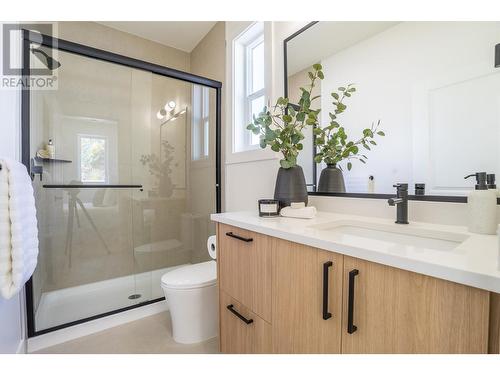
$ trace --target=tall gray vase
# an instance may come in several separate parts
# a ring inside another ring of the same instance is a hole
[[[319,181],[318,186],[318,192],[338,193],[342,193],[346,192],[345,184],[343,174],[341,170],[334,164],[329,164],[326,168],[322,170]]]
[[[304,174],[302,168],[297,165],[287,169],[280,167],[277,177],[275,186],[274,199],[280,200],[280,207],[288,206],[293,202],[304,202],[307,206],[308,200],[308,194]]]

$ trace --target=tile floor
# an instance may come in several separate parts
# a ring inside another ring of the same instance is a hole
[[[188,345],[178,344],[172,339],[171,332],[171,324],[168,313],[162,313],[115,327],[90,335],[40,350],[35,354],[211,354],[218,353],[218,339],[216,338],[197,344]]]

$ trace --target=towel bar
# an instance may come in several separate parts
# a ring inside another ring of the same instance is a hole
[[[92,188],[129,188],[134,189],[132,188],[142,189],[144,185],[111,185],[107,184],[101,185],[79,184],[45,184],[44,183],[43,188],[56,188],[71,189]]]

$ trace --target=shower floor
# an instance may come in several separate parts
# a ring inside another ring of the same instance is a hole
[[[42,330],[122,308],[159,298],[164,296],[161,286],[161,277],[167,272],[186,264],[176,266],[128,276],[111,279],[64,289],[42,293],[39,305],[35,315],[35,322],[37,331]],[[137,295],[135,299],[128,299],[133,295]]]

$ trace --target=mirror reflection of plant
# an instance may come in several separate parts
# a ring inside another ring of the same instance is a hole
[[[372,146],[378,145],[374,139],[376,135],[385,136],[383,131],[379,130],[380,120],[376,124],[372,123],[371,127],[363,130],[363,136],[359,139],[355,141],[349,141],[344,127],[339,124],[338,120],[338,116],[344,112],[347,107],[344,101],[357,91],[353,84],[349,84],[345,87],[339,87],[337,92],[332,92],[333,104],[336,108],[334,112],[329,114],[331,120],[328,126],[322,128],[316,127],[313,131],[316,137],[316,144],[318,151],[314,159],[316,163],[324,162],[328,165],[336,165],[344,160],[348,160],[347,169],[351,171],[352,165],[351,160],[358,160],[365,164],[368,158],[364,153],[360,153],[360,146],[369,152]]]
[[[313,64],[313,71],[307,72],[311,83],[305,87],[301,87],[301,96],[296,110],[289,102],[289,98],[280,97],[272,109],[264,107],[263,111],[253,118],[253,122],[246,127],[256,135],[260,135],[260,147],[264,149],[269,145],[274,152],[281,152],[284,158],[280,160],[281,167],[286,169],[291,168],[297,165],[297,158],[299,151],[303,149],[303,144],[300,142],[305,138],[302,130],[307,126],[317,125],[318,121],[318,115],[320,111],[311,109],[311,103],[320,97],[318,96],[311,97],[312,90],[315,86],[316,79],[324,79],[321,64]]]
[[[147,165],[149,169],[149,173],[159,179],[162,177],[169,176],[171,175],[172,170],[172,163],[174,159],[173,153],[175,149],[167,140],[161,141],[161,144],[163,157],[162,161],[155,153],[149,154],[144,154],[140,156],[140,161],[143,166]],[[175,167],[179,164],[175,163],[173,167]]]

